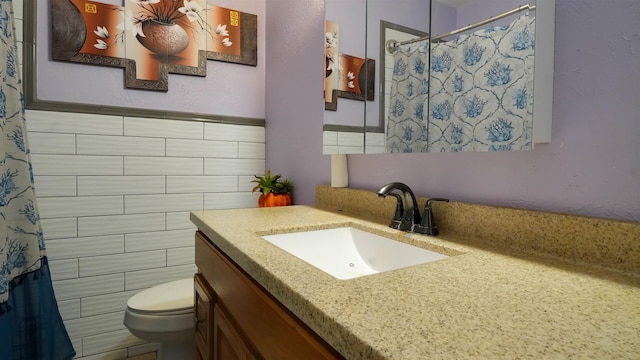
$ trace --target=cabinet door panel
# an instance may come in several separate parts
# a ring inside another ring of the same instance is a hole
[[[214,330],[214,353],[213,360],[251,360],[255,359],[241,336],[231,323],[229,319],[222,309],[216,304],[214,307]]]
[[[196,358],[208,359],[212,346],[212,340],[213,306],[215,302],[215,296],[204,278],[201,274],[196,274],[194,278],[194,287],[195,295],[194,314],[196,322],[195,329],[195,354]]]

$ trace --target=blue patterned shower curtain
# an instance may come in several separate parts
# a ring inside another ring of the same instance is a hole
[[[466,35],[459,35],[455,40],[430,44],[428,40],[400,46],[394,57],[394,65],[389,112],[386,132],[387,148],[388,152],[498,151],[529,150],[532,146],[533,106],[533,76],[535,20],[524,14],[507,26],[492,27]]]
[[[12,0],[0,0],[0,75],[2,82],[0,89],[0,357],[4,360],[54,360],[71,359],[75,353],[59,312],[52,286],[34,190],[25,123],[21,79],[19,71]]]

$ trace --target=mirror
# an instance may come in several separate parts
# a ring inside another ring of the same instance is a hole
[[[324,91],[325,107],[323,129],[323,154],[346,154],[363,153],[365,149],[364,129],[365,123],[365,107],[369,101],[366,100],[367,72],[362,66],[366,59],[367,13],[367,0],[325,0],[325,76]],[[375,75],[375,68],[372,68],[371,75]],[[373,82],[369,81],[373,93]]]
[[[367,78],[376,84],[373,96],[356,99],[338,98],[337,110],[325,110],[323,154],[354,153],[529,150],[536,143],[550,141],[553,68],[554,1],[526,2],[510,0],[369,0],[352,1],[326,0],[326,20],[334,19],[339,26],[340,51],[350,51],[375,63],[375,74]],[[349,48],[341,42],[354,42],[354,33],[363,28],[359,39],[365,42],[364,49],[351,44]],[[365,19],[352,16],[339,18],[359,10],[367,12]],[[429,32],[435,35],[427,41]]]

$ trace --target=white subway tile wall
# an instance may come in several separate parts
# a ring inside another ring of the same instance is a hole
[[[386,153],[386,145],[385,147],[386,142],[384,133],[379,133],[367,132],[366,135],[365,153],[369,154]]]
[[[28,110],[27,123],[38,203],[54,286],[60,310],[77,353],[76,359],[119,359],[154,360],[158,345],[147,343],[131,335],[122,322],[127,300],[141,290],[160,283],[193,276],[195,271],[193,247],[195,227],[188,218],[191,210],[256,207],[258,194],[251,193],[253,175],[265,172],[265,133],[263,127],[168,120],[39,111]]]
[[[323,131],[323,154],[356,154],[364,152],[365,137],[364,133],[350,132]]]

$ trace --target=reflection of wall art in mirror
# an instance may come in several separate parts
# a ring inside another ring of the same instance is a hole
[[[339,24],[327,20],[325,31],[325,75],[324,88],[325,110],[337,111],[337,98],[341,98],[364,101],[367,100],[371,101],[374,100],[375,87],[375,61],[372,59],[367,59],[341,53],[339,50]]]
[[[257,66],[257,16],[208,4],[203,0],[176,0],[126,1],[123,7],[97,2],[81,0],[51,0],[52,41],[52,60],[125,68],[125,83],[127,88],[132,88],[161,91],[168,91],[168,73],[201,76],[206,76],[206,59]]]

